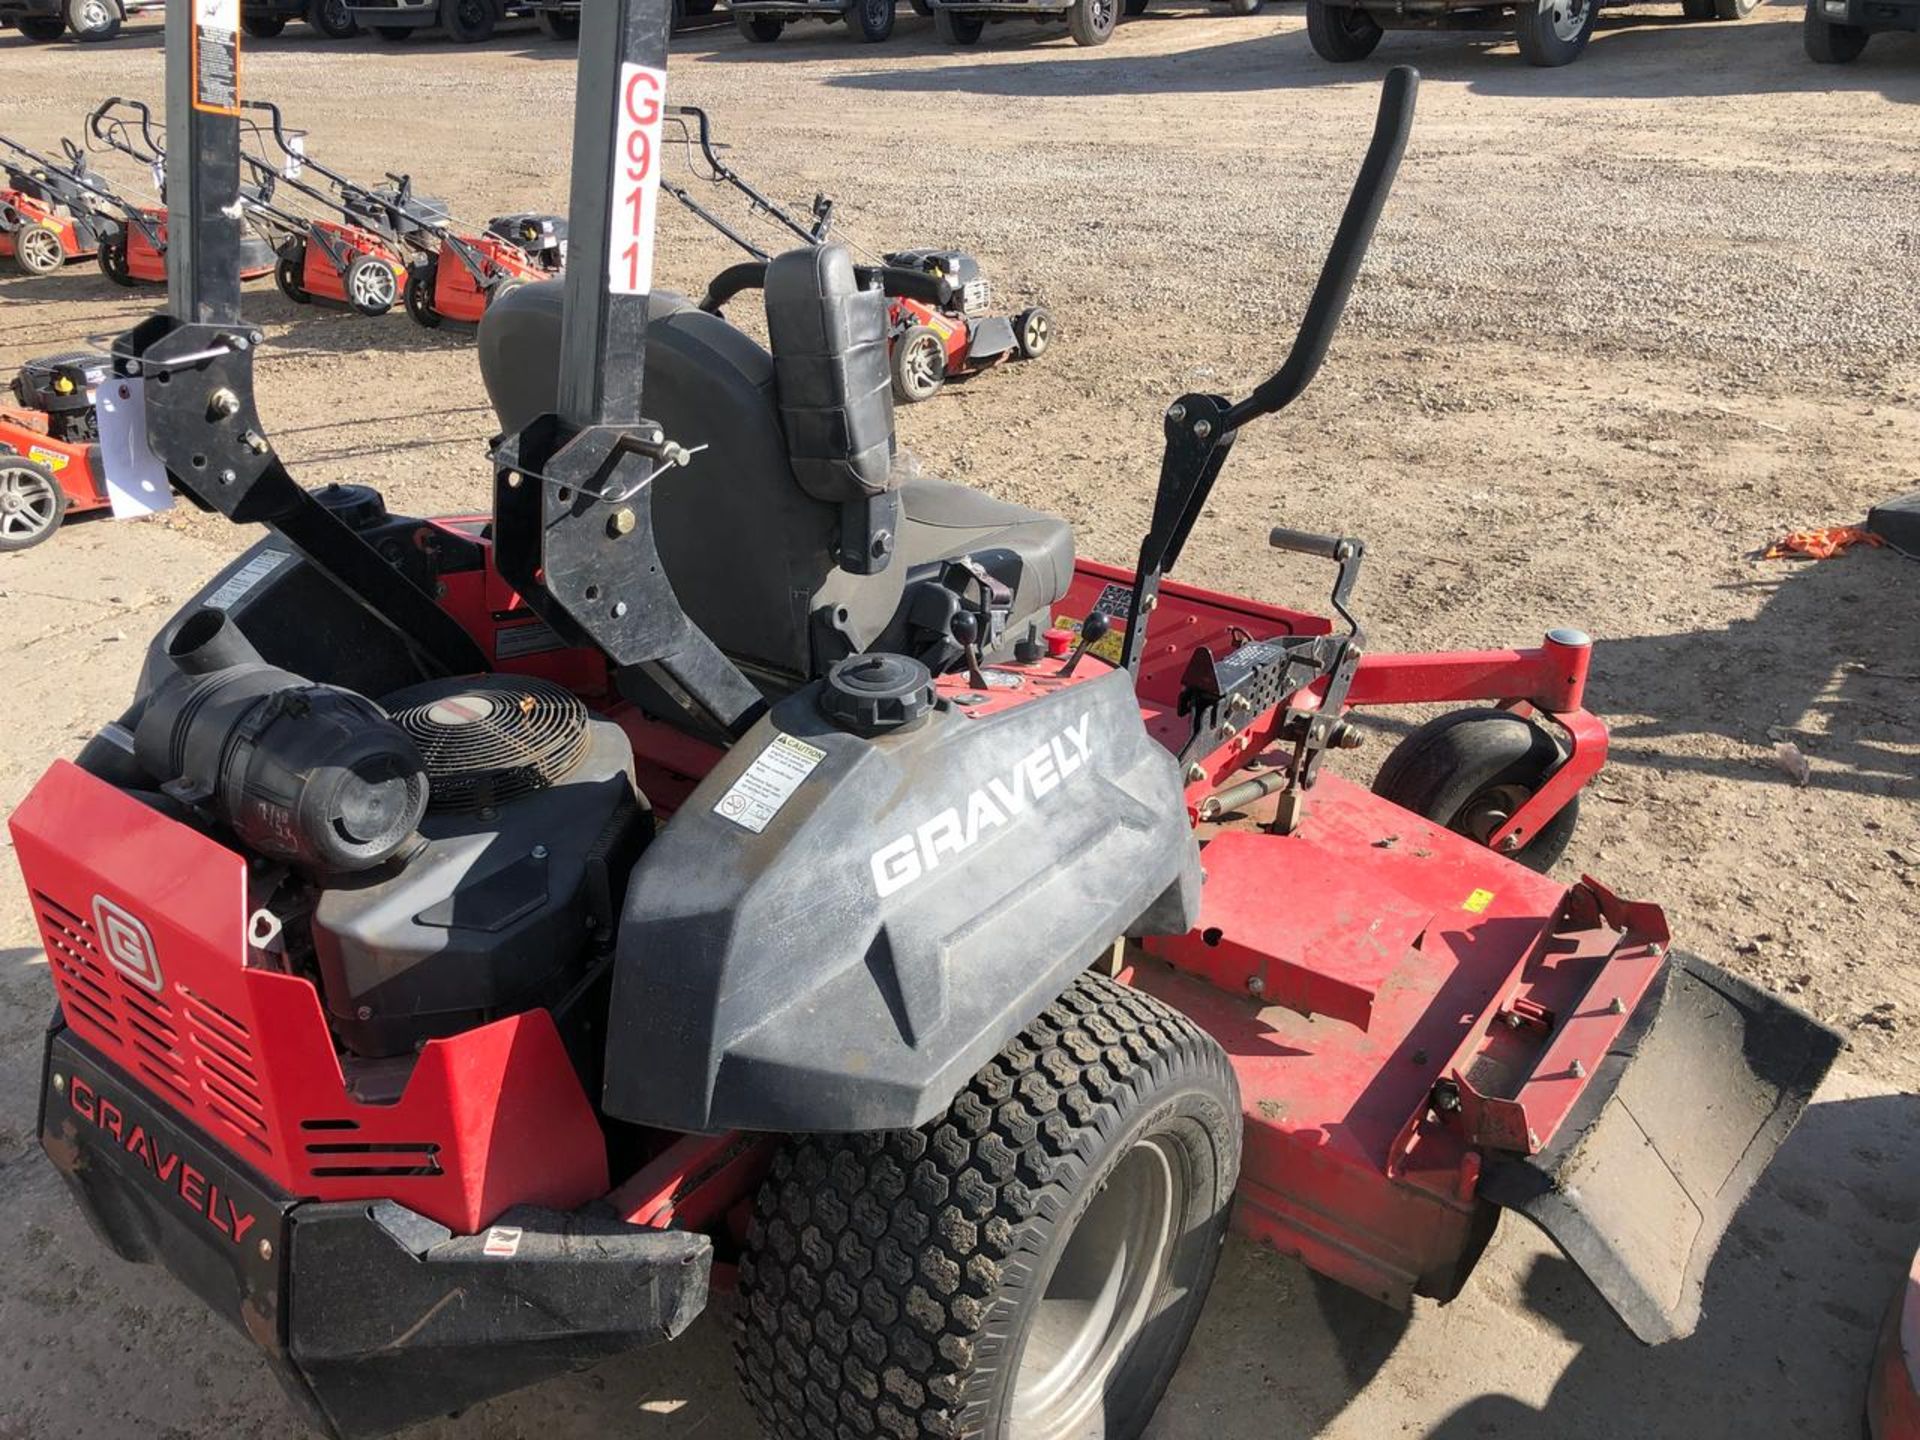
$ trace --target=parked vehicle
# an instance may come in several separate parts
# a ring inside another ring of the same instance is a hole
[[[241,15],[242,28],[249,35],[258,38],[272,38],[282,33],[289,21],[304,21],[310,28],[331,39],[349,38],[359,33],[359,26],[346,0],[244,0]]]
[[[477,43],[491,38],[501,20],[534,16],[540,8],[530,0],[349,0],[348,9],[355,22],[387,41],[404,42],[420,31],[438,25],[449,38],[462,43]]]
[[[1807,0],[1803,23],[1803,41],[1807,55],[1817,63],[1849,63],[1858,58],[1873,34],[1920,31],[1920,0]]]
[[[1607,0],[1426,0],[1306,0],[1306,17],[1310,43],[1319,56],[1334,63],[1349,63],[1369,57],[1388,29],[1489,30],[1509,23],[1523,58],[1534,66],[1557,67],[1578,59],[1590,41],[1598,14]],[[1760,0],[1682,0],[1682,12],[1689,21],[1738,20],[1750,14]]]
[[[0,0],[0,27],[14,26],[30,39],[45,41],[57,40],[67,32],[83,43],[112,40],[119,34],[125,20],[135,14],[163,10],[166,0]]]

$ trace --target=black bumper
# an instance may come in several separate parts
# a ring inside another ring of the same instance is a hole
[[[16,23],[22,18],[59,18],[63,16],[63,0],[0,0],[0,20],[10,24]]]
[[[568,1214],[528,1208],[509,1211],[483,1234],[464,1238],[392,1201],[302,1202],[285,1195],[149,1100],[141,1089],[58,1025],[49,1036],[41,1095],[40,1141],[98,1232],[123,1259],[162,1265],[260,1346],[276,1376],[317,1428],[342,1440],[364,1440],[681,1333],[705,1306],[712,1257],[704,1235],[639,1229],[592,1208]]]
[[[1920,32],[1920,0],[1812,0],[1811,9],[1815,15],[1831,24],[1839,24],[1875,32]]]

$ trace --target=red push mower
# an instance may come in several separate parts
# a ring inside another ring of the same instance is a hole
[[[1688,1334],[1724,1227],[1829,1068],[1840,1039],[1786,1004],[1675,948],[1659,908],[1539,874],[1604,753],[1605,727],[1582,707],[1589,643],[1566,631],[1531,649],[1431,655],[1372,653],[1351,613],[1360,542],[1276,529],[1269,542],[1333,568],[1332,618],[1168,581],[1243,426],[1289,405],[1324,358],[1409,133],[1415,76],[1389,75],[1379,126],[1291,356],[1245,400],[1189,393],[1168,406],[1154,515],[1133,570],[1075,560],[1069,526],[899,463],[885,357],[886,293],[931,277],[859,270],[843,246],[805,244],[760,268],[769,345],[651,286],[644,266],[662,120],[667,0],[612,0],[583,9],[568,275],[496,302],[479,329],[481,367],[499,419],[490,517],[403,518],[367,489],[303,490],[266,435],[232,260],[241,221],[216,199],[175,229],[173,302],[118,342],[115,371],[145,379],[145,435],[175,483],[209,509],[271,530],[159,631],[130,709],[40,780],[10,822],[58,998],[41,1087],[41,1145],[117,1253],[164,1266],[243,1330],[321,1431],[371,1437],[684,1330],[729,1285],[744,1388],[769,1436],[1137,1437],[1193,1334],[1230,1223],[1385,1303],[1457,1294],[1505,1210],[1545,1228],[1645,1341]],[[1355,708],[1476,702],[1399,743],[1368,790],[1322,763],[1352,743]],[[170,120],[196,165],[231,173],[237,126],[174,95]]]
[[[0,404],[0,551],[24,550],[49,539],[67,516],[110,506],[101,458],[94,391],[109,375],[109,358],[102,354],[86,352],[57,355],[28,361],[10,384],[12,404]]]
[[[934,283],[930,291],[889,296],[888,335],[892,389],[898,402],[913,404],[932,399],[949,379],[964,377],[1012,359],[1037,359],[1053,342],[1055,325],[1050,311],[1037,305],[1010,317],[988,314],[992,293],[975,256],[940,246],[897,251],[880,257],[885,267],[923,272]],[[681,105],[667,110],[668,138],[677,139],[688,155],[688,168],[697,180],[729,189],[744,198],[750,216],[762,215],[805,244],[817,246],[829,243],[834,202],[816,195],[809,218],[804,221],[743,179],[721,160],[706,111]],[[766,250],[696,199],[688,187],[669,178],[660,182],[669,195],[755,259],[737,271],[750,276],[770,258]],[[716,280],[701,305],[715,314],[730,296],[730,270]]]
[[[557,275],[565,263],[566,223],[563,217],[535,214],[493,216],[482,233],[457,231],[444,204],[414,195],[409,177],[388,174],[386,185],[370,187],[317,163],[306,151],[299,135],[287,132],[281,112],[272,102],[250,101],[246,106],[267,113],[284,174],[310,167],[333,187],[330,201],[350,217],[364,218],[396,243],[385,258],[401,264],[396,288],[410,316],[423,327],[436,328],[445,321],[476,323],[495,299],[523,284]],[[393,305],[384,274],[375,276],[365,255],[352,260],[348,271],[338,270],[338,256],[323,250],[321,259],[343,282],[351,303],[365,314],[383,313]],[[362,266],[357,276],[350,273],[352,263]],[[327,242],[338,250],[337,235]],[[318,293],[303,282],[309,296]]]
[[[87,166],[83,155],[67,141],[68,159],[64,164],[32,150],[9,137],[0,134],[5,183],[0,189],[0,257],[11,258],[22,273],[32,276],[51,275],[73,261],[95,257],[102,232],[118,228],[111,213],[102,213],[109,203],[102,183]]]

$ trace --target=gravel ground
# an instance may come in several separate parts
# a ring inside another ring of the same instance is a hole
[[[1152,1436],[1853,1435],[1871,1323],[1920,1227],[1914,921],[1920,909],[1920,570],[1887,551],[1804,565],[1754,559],[1784,529],[1857,519],[1875,499],[1915,488],[1920,439],[1920,41],[1886,36],[1844,70],[1804,61],[1794,8],[1772,4],[1737,25],[1679,25],[1666,8],[1608,11],[1588,56],[1566,71],[1532,71],[1493,36],[1389,35],[1376,59],[1418,64],[1426,78],[1413,146],[1328,370],[1292,413],[1245,434],[1184,562],[1182,577],[1278,600],[1319,601],[1323,570],[1262,549],[1270,523],[1364,535],[1371,551],[1358,602],[1377,649],[1524,643],[1559,622],[1597,635],[1592,704],[1614,724],[1614,761],[1589,798],[1569,866],[1666,905],[1681,943],[1795,998],[1849,1035],[1845,1069],[1748,1208],[1715,1276],[1700,1337],[1651,1354],[1627,1345],[1563,1266],[1511,1226],[1462,1302],[1399,1322],[1340,1303],[1289,1264],[1236,1246],[1196,1348]],[[1379,68],[1322,66],[1290,5],[1250,19],[1159,3],[1096,52],[1014,25],[952,52],[904,10],[894,42],[868,49],[821,25],[748,50],[727,26],[682,37],[671,64],[674,98],[711,107],[738,167],[783,197],[834,194],[846,233],[876,248],[949,241],[979,253],[1008,309],[1043,298],[1060,319],[1060,345],[1036,365],[983,375],[900,417],[903,438],[933,470],[1071,518],[1087,555],[1130,560],[1153,494],[1160,408],[1183,389],[1244,390],[1282,355],[1367,136]],[[0,1191],[23,1241],[0,1275],[0,1436],[273,1435],[290,1423],[241,1343],[86,1237],[33,1146],[28,1100],[48,991],[8,852],[0,856],[0,1086],[20,1100],[0,1117]],[[563,207],[571,54],[528,31],[482,47],[323,45],[296,29],[248,51],[249,88],[284,101],[319,153],[350,170],[406,169],[465,215]],[[264,285],[248,306],[272,338],[258,371],[270,431],[304,480],[372,480],[397,508],[425,512],[481,505],[488,420],[466,336],[294,307]],[[174,515],[135,525],[77,524],[47,547],[0,562],[0,667],[13,741],[0,759],[0,810],[123,700],[145,636],[244,537],[206,516]],[[496,1404],[428,1433],[463,1437],[744,1434],[715,1324],[686,1345]],[[105,93],[158,95],[158,30],[144,24],[107,48],[0,43],[0,130],[48,145]],[[0,368],[128,325],[148,303],[79,268],[42,283],[0,278]],[[733,254],[675,209],[662,217],[661,281],[694,291]],[[1810,760],[1804,788],[1769,762],[1782,741]]]

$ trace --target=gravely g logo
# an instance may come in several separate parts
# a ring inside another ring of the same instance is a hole
[[[231,1197],[175,1150],[169,1150],[140,1124],[131,1120],[113,1100],[99,1092],[77,1075],[73,1075],[67,1088],[70,1106],[83,1120],[92,1125],[142,1163],[156,1183],[238,1245],[257,1222],[256,1215],[242,1212]]]
[[[964,853],[994,829],[1004,826],[1086,764],[1090,756],[1090,715],[1083,714],[1078,721],[1021,759],[1002,777],[996,776],[968,795],[963,805],[946,809],[873,853],[870,866],[878,895],[886,898],[939,866],[946,858]]]
[[[153,941],[144,923],[124,909],[100,896],[95,896],[92,906],[95,932],[105,958],[121,975],[151,994],[158,995],[164,991],[164,980]]]

